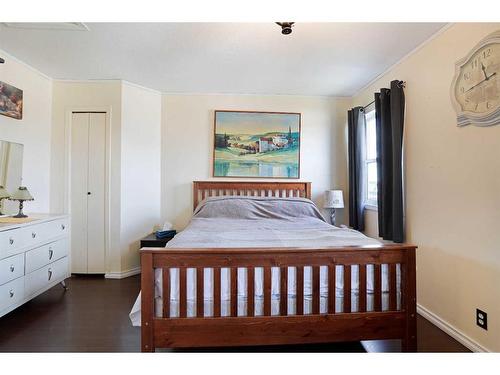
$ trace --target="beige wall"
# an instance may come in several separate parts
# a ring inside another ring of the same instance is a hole
[[[140,265],[139,257],[140,239],[152,232],[154,226],[160,222],[161,146],[161,103],[162,95],[158,92],[124,82],[122,86],[121,163],[121,236],[122,272],[134,269]]]
[[[500,351],[500,251],[500,126],[482,128],[470,126],[463,128],[456,127],[456,116],[450,100],[450,87],[454,72],[455,62],[464,56],[479,40],[499,28],[498,24],[459,24],[453,25],[392,69],[354,98],[354,105],[363,105],[373,100],[373,93],[381,87],[387,87],[392,79],[406,80],[406,100],[407,104],[405,154],[406,159],[407,231],[408,241],[420,246],[417,252],[418,303],[453,326],[488,350]],[[480,308],[488,313],[489,325],[488,332],[475,325],[475,308]],[[370,231],[376,232],[376,215],[369,213]]]
[[[23,90],[24,107],[22,120],[17,120],[4,116],[0,116],[0,139],[24,144],[23,159],[23,178],[22,183],[27,186],[35,199],[33,202],[26,202],[25,207],[25,212],[48,212],[50,205],[50,197],[51,123],[52,80],[6,53],[0,50],[0,55],[5,59],[5,63],[0,65],[0,80]]]
[[[347,186],[346,155],[345,141],[346,135],[346,112],[351,100],[320,97],[235,95],[163,95],[162,172],[162,217],[175,225],[176,229],[183,229],[189,220],[192,210],[192,180],[211,179],[212,173],[213,129],[213,118],[215,109],[297,112],[302,112],[301,175],[300,180],[312,182],[313,199],[322,206],[323,191],[334,187],[345,190]],[[345,222],[343,215],[345,210],[339,210],[338,224]]]

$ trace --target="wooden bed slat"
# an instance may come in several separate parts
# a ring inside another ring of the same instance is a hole
[[[196,271],[197,272],[196,279],[196,285],[197,283],[196,289],[197,293],[196,296],[197,306],[196,310],[197,314],[197,317],[203,317],[204,315],[204,268],[197,268]]]
[[[320,267],[318,266],[313,266],[312,269],[312,313],[315,314],[319,314],[320,308]]]
[[[297,267],[296,268],[296,314],[299,315],[303,315],[304,313],[304,308],[303,310],[304,302],[304,270],[303,266],[299,266]]]
[[[280,272],[280,315],[285,317],[288,313],[288,267],[281,267]]]
[[[396,264],[389,264],[389,310],[392,311],[396,311],[397,309],[397,290],[396,269]]]
[[[254,316],[255,314],[255,268],[253,267],[248,267],[247,270],[247,316]]]
[[[336,265],[331,263],[328,267],[328,313],[330,314],[334,314],[336,306],[335,307],[336,297]]]
[[[381,311],[382,304],[381,299],[381,265],[379,264],[375,264],[374,267],[374,284],[373,282],[374,288],[374,311]]]
[[[271,314],[271,278],[272,276],[271,271],[271,267],[264,267],[264,284],[263,282],[264,290],[264,315],[266,316],[270,316]]]
[[[214,303],[213,302],[214,310],[213,316],[216,317],[220,317],[221,315],[221,270],[218,266],[213,269],[214,281],[214,290],[213,288],[214,295],[213,297]]]
[[[344,282],[343,305],[343,312],[346,313],[350,313],[351,311],[351,265],[346,265],[348,266],[344,266]]]
[[[359,267],[359,284],[358,305],[358,312],[366,312],[366,303],[367,299],[366,286],[367,285],[366,278],[366,264],[360,264]]]
[[[170,269],[168,268],[163,268],[162,271],[162,288],[163,292],[162,301],[163,301],[162,308],[162,315],[165,319],[170,317]]]
[[[230,269],[230,292],[231,290],[230,297],[230,315],[234,317],[237,316],[237,309],[238,305],[237,294],[237,280],[238,268],[234,267]]]
[[[179,315],[182,319],[183,318],[187,317],[187,281],[186,268],[182,266],[179,270],[179,306],[180,304]]]

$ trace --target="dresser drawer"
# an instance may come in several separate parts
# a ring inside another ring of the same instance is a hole
[[[26,252],[26,272],[27,274],[58,260],[68,255],[68,239],[62,239],[54,242],[52,242],[32,250]]]
[[[23,244],[26,246],[32,246],[61,236],[66,234],[68,230],[67,225],[67,219],[59,219],[55,220],[46,222],[29,226],[21,229]]]
[[[10,282],[0,286],[0,311],[4,310],[10,306],[19,302],[24,298],[24,278],[20,277]]]
[[[24,242],[24,237],[19,229],[13,229],[0,232],[0,259],[5,254],[11,253],[17,249],[21,248],[25,245]]]
[[[26,274],[25,279],[25,283],[26,295],[29,296],[46,287],[55,281],[60,280],[64,278],[68,275],[68,259],[69,258],[65,257],[61,259],[31,273]]]
[[[7,258],[0,260],[0,285],[4,284],[19,277],[24,275],[24,254],[18,254],[18,255]]]

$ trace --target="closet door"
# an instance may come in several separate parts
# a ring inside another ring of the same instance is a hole
[[[105,165],[106,113],[73,113],[71,127],[71,185],[72,257],[72,273],[105,273]]]
[[[88,221],[87,222],[88,229],[87,250],[88,256],[87,261],[88,273],[105,273],[105,142],[106,136],[105,131],[106,113],[90,113],[89,130],[88,182],[87,209]]]
[[[87,223],[88,211],[87,202],[89,143],[89,113],[73,113],[71,125],[71,229],[71,251],[72,273],[87,273],[87,245],[88,232]]]

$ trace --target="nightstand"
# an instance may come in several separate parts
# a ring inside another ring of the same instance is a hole
[[[145,237],[140,240],[140,244],[141,248],[146,247],[165,247],[165,245],[175,236],[159,239],[157,239],[155,233],[153,233]]]

